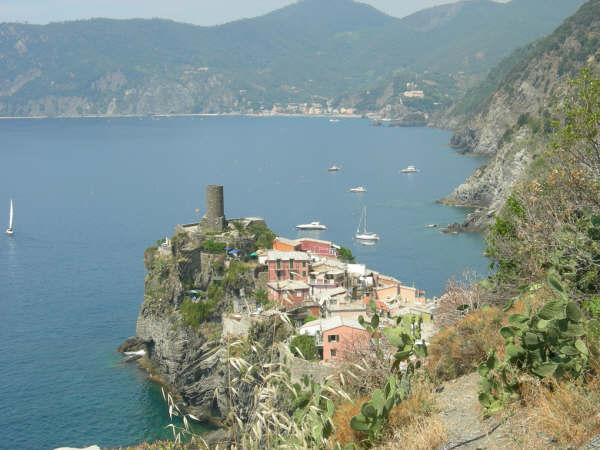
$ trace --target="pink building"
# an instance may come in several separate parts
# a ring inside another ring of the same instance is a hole
[[[342,362],[351,354],[356,354],[369,349],[371,341],[370,334],[355,320],[342,317],[334,317],[327,319],[321,319],[307,323],[300,328],[300,333],[315,336],[315,342],[322,355],[322,360],[326,362]]]
[[[309,252],[314,255],[330,257],[334,258],[337,257],[339,246],[336,245],[329,241],[325,241],[311,238],[301,238],[293,240],[281,237],[276,237],[273,244],[273,248],[276,250],[289,251],[300,251]]]
[[[300,250],[304,251],[309,252],[314,255],[336,258],[338,253],[339,246],[337,246],[331,242],[308,238],[299,238],[300,244]]]
[[[267,253],[268,279],[269,282],[288,280],[295,280],[308,281],[310,266],[310,258],[306,253],[297,251],[282,251],[272,250]]]

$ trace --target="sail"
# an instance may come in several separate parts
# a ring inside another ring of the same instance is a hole
[[[13,202],[11,198],[10,204],[9,221],[9,229],[12,229],[13,223]]]

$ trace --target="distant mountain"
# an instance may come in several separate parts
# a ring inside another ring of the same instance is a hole
[[[260,17],[213,27],[200,27],[163,20],[118,20],[100,19],[39,25],[0,23],[0,116],[117,114],[258,112],[274,106],[303,103],[314,104],[315,112],[331,110],[334,104],[363,112],[377,108],[367,100],[348,101],[350,95],[383,89],[392,80],[403,91],[398,75],[416,80],[416,86],[441,99],[457,96],[513,49],[549,32],[576,8],[583,0],[514,0],[506,5],[487,0],[473,0],[426,10],[403,19],[392,18],[367,5],[349,0],[305,0]],[[422,84],[423,80],[432,81],[436,84]]]
[[[488,164],[474,173],[448,197],[444,201],[449,204],[477,207],[481,210],[469,219],[469,228],[482,230],[503,205],[513,185],[525,177],[536,154],[548,144],[553,100],[565,87],[569,77],[576,76],[583,66],[588,66],[600,73],[600,0],[589,0],[549,36],[518,50],[490,73],[485,83],[476,90],[470,92],[446,114],[451,116],[458,112],[462,118],[452,138],[452,144],[466,152],[493,156]]]

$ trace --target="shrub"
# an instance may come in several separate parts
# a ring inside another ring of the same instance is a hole
[[[352,253],[349,249],[342,246],[341,246],[338,251],[338,259],[339,259],[344,262],[350,263],[354,263],[355,262],[355,258]]]
[[[438,380],[449,380],[474,371],[480,362],[487,358],[488,350],[501,348],[504,341],[499,332],[502,325],[502,312],[494,307],[485,307],[467,315],[453,326],[443,329],[430,340],[428,366],[430,373]]]
[[[313,321],[317,320],[317,318],[313,316],[308,316],[303,320],[303,324],[304,322],[305,324],[310,322]]]
[[[204,250],[209,253],[221,253],[225,251],[226,244],[225,243],[217,242],[214,241],[209,239],[204,244]]]
[[[313,360],[317,359],[318,353],[315,343],[315,338],[307,335],[298,335],[291,340],[290,346],[290,350],[296,355],[302,357],[307,360]]]
[[[187,325],[195,329],[203,322],[210,318],[216,310],[223,297],[223,292],[220,287],[213,284],[209,288],[206,294],[206,299],[195,302],[185,296],[180,309],[182,316],[183,322]]]
[[[269,303],[267,290],[264,288],[259,288],[255,290],[254,289],[253,295],[256,302],[263,306],[268,304]]]
[[[272,249],[274,240],[276,236],[267,226],[261,223],[255,223],[248,226],[248,231],[255,236],[255,243],[258,248]]]

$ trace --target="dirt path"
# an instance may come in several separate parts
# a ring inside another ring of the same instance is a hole
[[[448,433],[448,440],[443,448],[448,449],[454,448],[465,449],[490,449],[511,448],[515,445],[508,432],[508,426],[500,423],[498,419],[493,418],[487,419],[482,419],[482,409],[478,399],[479,382],[480,378],[476,372],[445,383],[441,392],[435,395],[439,409],[439,418],[443,422]],[[484,437],[475,439],[483,435]]]

